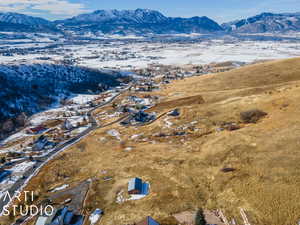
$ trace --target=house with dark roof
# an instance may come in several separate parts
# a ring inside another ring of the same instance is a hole
[[[51,222],[56,214],[57,210],[58,209],[54,209],[54,211],[51,216],[47,216],[45,215],[38,217],[38,218],[35,225],[47,225],[51,224]]]
[[[55,212],[51,217],[41,216],[37,219],[36,225],[82,225],[84,221],[84,216],[74,214],[70,209],[69,211],[68,207],[63,207]]]
[[[47,129],[45,126],[41,125],[34,127],[27,129],[26,133],[27,132],[29,134],[37,134],[41,133]]]
[[[136,225],[161,225],[159,223],[149,216],[147,217],[143,220],[135,224]]]

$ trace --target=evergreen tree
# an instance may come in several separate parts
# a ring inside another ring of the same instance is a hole
[[[196,214],[195,221],[195,225],[205,225],[207,224],[205,218],[203,211],[203,209],[198,209]]]

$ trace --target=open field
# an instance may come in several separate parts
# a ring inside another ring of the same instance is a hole
[[[85,205],[84,212],[91,212],[96,208],[102,208],[106,213],[98,224],[113,225],[121,225],[136,222],[149,215],[156,219],[163,225],[177,224],[171,214],[200,208],[209,209],[223,209],[228,218],[235,218],[238,224],[243,223],[239,211],[239,206],[246,210],[250,224],[265,225],[295,225],[300,219],[300,173],[299,154],[300,116],[300,58],[276,61],[252,65],[227,72],[200,76],[175,81],[150,95],[160,96],[160,102],[150,110],[160,115],[176,108],[180,108],[180,115],[176,117],[165,115],[147,126],[125,127],[118,124],[98,129],[73,147],[62,153],[47,165],[42,170],[30,183],[25,190],[34,190],[39,196],[40,200],[50,195],[49,190],[67,183],[72,185],[90,178],[93,180]],[[140,200],[117,203],[116,198],[121,189],[126,192],[128,179],[139,176],[150,183],[150,195]],[[241,120],[240,113],[252,109],[260,109],[268,115],[255,123],[246,123]],[[224,124],[238,124],[238,129],[230,130],[224,129]],[[113,129],[119,132],[119,138],[108,134]],[[221,172],[225,168],[234,168],[232,172]],[[105,176],[111,176],[113,180],[104,180]]]
[[[59,36],[55,37],[56,41],[54,42],[51,35],[44,34],[44,38],[39,39],[31,37],[27,37],[27,41],[15,39],[7,40],[1,39],[0,43],[3,48],[0,52],[0,64],[39,63],[65,63],[97,69],[113,69],[130,71],[134,69],[141,69],[153,64],[173,65],[174,66],[190,64],[195,65],[203,65],[213,63],[220,63],[227,61],[250,63],[259,60],[269,60],[289,58],[299,56],[300,51],[299,38],[299,33],[293,33],[288,36],[284,36],[274,33],[272,37],[265,34],[256,35],[248,35],[247,37],[230,35],[213,35],[209,36],[203,35],[180,37],[157,37],[152,39],[146,38],[123,38],[109,39],[103,38],[87,40],[83,40],[79,39],[75,41],[69,40]]]

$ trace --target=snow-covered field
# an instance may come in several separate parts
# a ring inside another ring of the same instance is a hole
[[[84,104],[94,100],[100,96],[98,95],[87,95],[82,94],[78,95],[70,99],[73,103],[78,104]]]
[[[157,63],[171,65],[196,64],[208,64],[213,62],[238,61],[247,63],[259,60],[279,59],[300,56],[300,41],[292,38],[299,38],[300,34],[294,33],[292,34],[278,35],[283,40],[279,41],[271,38],[267,41],[259,41],[254,38],[244,39],[233,38],[223,37],[225,38],[196,39],[192,42],[188,41],[172,41],[167,43],[156,41],[142,41],[142,38],[130,39],[121,38],[118,40],[96,40],[75,45],[76,44],[65,42],[64,45],[62,40],[57,41],[62,45],[53,48],[35,52],[31,50],[26,54],[15,54],[11,56],[6,56],[0,55],[0,63],[35,62],[46,62],[39,57],[50,58],[47,62],[57,62],[66,59],[72,59],[78,65],[93,68],[112,68],[128,70],[135,68],[141,68],[146,67],[150,64]],[[45,42],[30,43],[16,44],[10,40],[11,44],[5,43],[8,49],[21,48],[40,47],[48,44]],[[272,34],[265,34],[260,36],[268,37]],[[53,44],[49,39],[48,45]]]
[[[234,43],[225,43],[222,41],[211,41],[207,42],[188,44],[171,44],[165,45],[158,43],[149,44],[145,46],[145,43],[133,44],[126,46],[138,55],[140,57],[123,60],[109,60],[100,62],[96,59],[80,61],[80,65],[91,67],[116,67],[122,69],[129,69],[133,67],[140,68],[146,67],[150,64],[155,63],[170,65],[199,64],[208,64],[212,62],[237,61],[245,62],[247,63],[258,60],[277,59],[300,56],[300,43],[278,42],[269,41],[267,42],[257,42],[249,41]]]
[[[21,180],[22,175],[28,170],[36,163],[34,162],[23,162],[21,163],[16,165],[10,169],[8,170],[9,174],[8,176],[1,180],[0,185],[0,198],[2,197],[3,193],[13,186],[15,182],[17,182],[20,178]]]

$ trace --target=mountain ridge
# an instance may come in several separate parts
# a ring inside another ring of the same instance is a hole
[[[189,18],[171,17],[167,17],[158,11],[146,9],[137,9],[135,10],[98,10],[88,14],[82,14],[65,20],[55,21],[55,23],[61,25],[65,29],[79,32],[86,31],[95,33],[98,32],[112,34],[138,34],[153,33],[157,34],[176,33],[210,32],[223,31],[222,27],[217,23],[207,17],[195,17]]]
[[[300,31],[300,13],[276,13],[265,12],[245,19],[237,20],[226,23],[221,24],[222,28],[228,32],[251,33],[258,33],[273,32],[296,31]]]
[[[97,10],[91,13],[82,14],[62,20],[51,21],[38,17],[29,16],[24,14],[8,12],[6,13],[0,13],[0,31],[31,32],[50,32],[54,33],[69,32],[80,34],[88,33],[103,34],[119,34],[123,35],[132,34],[140,35],[151,34],[193,33],[231,32],[236,33],[256,33],[275,32],[300,31],[300,12],[290,13],[276,13],[266,12],[250,17],[221,24],[221,25],[206,16],[196,16],[188,18],[176,17],[169,17],[164,15],[160,12],[155,10],[138,8],[134,10]]]
[[[29,16],[24,14],[8,12],[6,13],[1,13],[0,11],[0,29],[4,31],[22,31],[27,32],[25,31],[36,32],[40,32],[44,31],[49,32],[59,32],[54,23],[45,19],[38,17]]]

